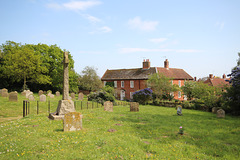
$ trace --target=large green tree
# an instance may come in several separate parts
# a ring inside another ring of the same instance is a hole
[[[78,81],[78,83],[79,89],[83,90],[96,91],[100,89],[102,87],[102,83],[99,76],[98,76],[95,68],[93,67],[92,67],[87,66],[83,69],[81,77],[80,75]]]
[[[176,85],[172,85],[171,81],[172,79],[167,77],[162,74],[158,73],[154,73],[156,74],[151,75],[149,78],[147,82],[149,87],[153,90],[153,92],[156,96],[156,98],[161,99],[165,97],[168,98],[166,97],[171,97],[170,94],[172,92],[178,91],[179,89],[180,88]]]
[[[46,66],[42,65],[42,61],[40,55],[39,55],[33,52],[35,51],[29,47],[25,45],[21,45],[21,44],[10,41],[7,42],[7,43],[1,46],[2,50],[1,69],[0,69],[2,73],[2,77],[9,78],[11,77],[11,80],[16,82],[23,81],[23,89],[26,89],[26,85],[27,81],[36,83],[41,84],[51,84],[50,77],[44,74],[48,71]]]

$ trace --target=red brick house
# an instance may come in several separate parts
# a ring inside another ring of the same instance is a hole
[[[225,74],[223,74],[222,78],[216,77],[212,75],[214,74],[209,74],[209,76],[207,80],[203,82],[209,85],[209,86],[220,87],[218,88],[223,88],[227,86],[229,86],[229,82],[224,81],[226,80],[230,80],[229,79],[228,77],[227,79]]]
[[[155,73],[160,73],[164,74],[167,78],[172,78],[172,84],[176,84],[180,86],[180,87],[185,84],[183,83],[187,80],[193,80],[193,78],[186,72],[182,69],[173,68],[169,68],[169,61],[166,59],[164,62],[164,67],[152,67],[150,66],[150,62],[148,59],[143,61],[142,68],[130,69],[107,70],[101,79],[105,86],[106,82],[112,82],[114,83],[114,87],[116,91],[116,97],[120,99],[121,100],[127,99],[128,100],[132,99],[132,95],[135,91],[147,88],[147,85],[146,80],[147,82],[149,76]],[[180,92],[172,93],[175,99],[183,100],[184,98],[183,94],[179,91]]]

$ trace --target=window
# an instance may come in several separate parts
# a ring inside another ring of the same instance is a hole
[[[181,91],[179,91],[178,94],[178,98],[181,98]]]
[[[134,81],[130,81],[130,88],[134,88]]]
[[[130,99],[133,99],[133,92],[130,92]]]
[[[179,87],[181,87],[181,80],[179,80],[178,83]]]
[[[114,87],[117,88],[117,81],[114,81]]]
[[[106,86],[106,81],[104,81],[104,86]]]
[[[124,88],[124,81],[121,81],[121,87]]]

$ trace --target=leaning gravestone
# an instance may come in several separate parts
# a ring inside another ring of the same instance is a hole
[[[60,96],[60,92],[58,91],[55,93],[57,97]]]
[[[178,105],[177,108],[177,115],[182,115],[182,106]]]
[[[8,90],[4,88],[4,89],[1,90],[2,93],[1,94],[2,97],[8,97]]]
[[[46,95],[42,94],[43,95],[40,95],[39,99],[40,97],[40,102],[46,102]]]
[[[223,109],[219,109],[217,112],[217,117],[220,118],[225,118],[225,111]]]
[[[43,94],[43,91],[41,90],[39,90],[38,94],[39,96]]]
[[[64,116],[63,124],[64,128],[64,132],[67,131],[74,131],[81,130],[82,128],[82,115],[80,113],[76,112],[68,112],[70,113],[66,113]]]
[[[113,111],[113,103],[109,101],[105,101],[107,102],[104,102],[104,111],[114,112]]]
[[[139,103],[135,102],[130,102],[130,111],[133,112],[139,112]]]
[[[9,101],[17,102],[18,100],[18,94],[15,90],[15,92],[10,92],[9,95]]]
[[[29,101],[35,101],[34,95],[32,94],[31,93],[28,97]]]
[[[218,108],[217,107],[213,107],[212,109],[212,113],[215,113],[216,115]]]
[[[83,100],[84,96],[84,94],[82,92],[78,94],[78,100]]]
[[[71,93],[71,98],[74,99],[75,99],[75,93]]]
[[[64,52],[63,55],[64,56],[63,63],[63,93],[62,100],[59,101],[58,106],[56,112],[52,113],[49,114],[49,118],[53,120],[59,120],[64,119],[64,115],[67,113],[72,112],[76,112],[74,105],[74,103],[69,97],[69,78],[68,65],[69,63],[68,52]]]

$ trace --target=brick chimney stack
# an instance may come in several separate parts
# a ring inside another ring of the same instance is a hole
[[[213,79],[213,74],[209,74],[209,78],[212,79]]]
[[[169,69],[169,62],[167,58],[164,62],[164,68]]]
[[[143,69],[149,69],[150,67],[150,63],[149,59],[144,60],[146,59],[144,59],[143,64]]]
[[[224,79],[226,79],[226,75],[224,73],[222,77]]]

